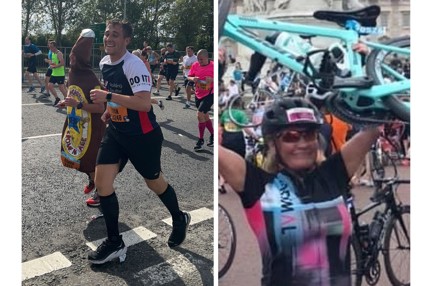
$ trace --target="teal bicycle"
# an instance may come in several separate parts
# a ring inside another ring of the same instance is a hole
[[[410,36],[395,38],[384,43],[379,43],[361,40],[371,51],[363,64],[361,54],[354,51],[351,47],[360,41],[361,36],[379,32],[380,28],[376,26],[376,20],[380,13],[380,7],[375,5],[352,11],[315,11],[313,15],[316,19],[335,22],[344,29],[290,23],[236,15],[228,15],[232,0],[219,0],[219,36],[226,36],[247,47],[290,69],[295,72],[310,79],[314,86],[321,90],[326,104],[330,111],[345,121],[362,125],[387,123],[396,119],[406,123],[410,123],[410,79],[401,69],[391,63],[394,53],[406,59],[410,57]],[[344,48],[345,61],[344,66],[348,69],[341,72],[333,55],[328,49],[318,49],[304,41],[305,37],[318,37],[331,38],[339,41]],[[284,33],[283,45],[273,44],[259,37],[254,31],[276,31]]]

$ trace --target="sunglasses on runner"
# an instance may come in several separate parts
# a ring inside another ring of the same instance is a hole
[[[306,130],[301,130],[303,131],[295,130],[286,130],[279,133],[277,137],[280,138],[283,142],[288,143],[295,143],[299,142],[302,137],[307,142],[318,139],[318,130],[316,129],[308,129]]]

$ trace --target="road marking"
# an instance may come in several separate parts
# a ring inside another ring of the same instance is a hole
[[[141,242],[152,238],[156,237],[157,235],[144,227],[140,226],[134,229],[121,233],[123,240],[126,246],[130,246]],[[106,238],[105,238],[94,241],[86,243],[86,245],[90,247],[92,250],[96,250],[97,248]]]
[[[61,136],[62,134],[63,133],[60,133],[56,134],[51,134],[36,136],[26,137],[22,138],[22,140],[35,139],[49,137],[57,136]]]
[[[46,103],[34,103],[26,104],[22,104],[22,106],[26,106],[41,105],[50,105],[53,103],[48,102]]]
[[[207,220],[213,218],[214,215],[213,210],[211,210],[207,208],[203,207],[205,208],[202,208],[189,212],[191,216],[191,221],[190,225],[193,225],[205,220]],[[172,226],[172,217],[164,219],[162,221],[171,226]]]
[[[55,253],[39,258],[29,261],[22,263],[22,281],[51,272],[57,270],[65,268],[71,266],[72,264],[68,259],[59,252],[55,252]]]
[[[195,258],[187,252],[185,255],[179,255],[176,257],[169,259],[165,262],[163,262],[140,271],[132,276],[136,279],[140,279],[143,285],[151,286],[160,285],[165,285],[174,280],[180,278],[182,278],[189,274],[194,273],[199,273],[197,266],[203,268],[207,266],[205,262],[201,260]]]

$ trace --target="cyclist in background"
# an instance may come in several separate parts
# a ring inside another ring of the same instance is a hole
[[[262,285],[351,285],[351,275],[349,261],[349,242],[351,230],[350,216],[343,198],[346,194],[351,177],[357,169],[371,146],[377,139],[380,133],[379,128],[370,128],[362,130],[343,146],[341,150],[322,162],[318,161],[318,130],[324,120],[316,107],[303,98],[284,98],[276,101],[265,111],[262,126],[265,148],[265,157],[262,169],[246,161],[237,154],[219,144],[219,171],[226,181],[239,195],[249,223],[257,238],[262,257]]]

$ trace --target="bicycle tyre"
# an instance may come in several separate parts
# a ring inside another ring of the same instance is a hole
[[[361,268],[362,266],[361,249],[360,245],[359,240],[355,235],[355,233],[353,233],[351,237],[350,246],[351,266],[351,285],[356,286],[361,286],[363,277]],[[359,270],[359,266],[360,264],[360,268]]]
[[[230,10],[232,3],[232,1],[230,0],[219,0],[218,17],[218,35],[219,39],[220,39],[223,33],[223,28]]]
[[[219,211],[218,216],[219,214],[218,235],[218,255],[219,267],[218,278],[223,277],[227,272],[231,266],[234,259],[236,248],[236,233],[234,225],[231,217],[224,207],[219,204]],[[220,266],[221,260],[221,241],[223,244],[226,240],[226,245],[229,249],[228,256],[225,262]],[[227,240],[224,239],[227,234]]]
[[[393,285],[398,286],[410,286],[410,281],[401,281],[397,275],[402,273],[396,269],[392,268],[391,250],[392,234],[395,233],[403,234],[401,229],[398,231],[398,222],[400,223],[395,215],[392,215],[386,228],[384,238],[384,247],[383,252],[385,268],[389,279]],[[410,205],[405,205],[400,207],[400,213],[408,232],[408,237],[405,237],[406,241],[408,244],[408,251],[410,251],[410,231],[409,218],[407,226],[404,219],[404,215],[410,215]],[[401,261],[400,265],[405,264],[403,265],[409,264],[411,258],[404,255],[402,255]],[[407,270],[409,280],[410,265]]]
[[[381,72],[381,68],[379,65],[386,56],[392,53],[392,52],[376,49],[371,52],[367,58],[366,63],[366,71],[367,75],[373,78],[375,84],[383,84],[384,80]],[[404,102],[394,95],[382,97],[383,104],[387,107],[400,119],[407,122],[410,122],[410,109]],[[392,39],[384,43],[387,45],[391,45],[396,46],[402,48],[410,47],[410,36],[405,36]]]
[[[254,112],[262,105],[266,105],[272,102],[277,96],[268,91],[264,89],[258,89],[254,94],[250,102],[244,102],[245,97],[241,95],[237,95],[232,97],[228,105],[228,114],[231,121],[236,125],[242,128],[254,128],[260,125],[261,122],[254,123],[253,120],[254,116]],[[248,119],[248,123],[242,123],[237,120],[234,115],[233,110],[235,110],[234,105],[237,99],[241,99],[243,102],[242,106],[246,105],[244,110]]]

